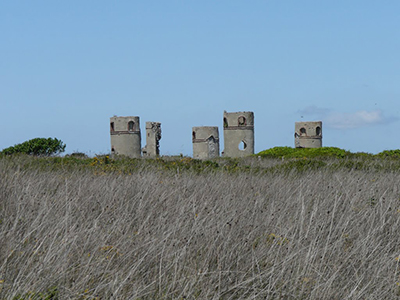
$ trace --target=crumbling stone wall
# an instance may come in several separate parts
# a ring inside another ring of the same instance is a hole
[[[161,123],[157,122],[146,122],[146,145],[142,150],[144,158],[145,157],[158,157],[160,154],[160,146],[159,142],[161,139]]]

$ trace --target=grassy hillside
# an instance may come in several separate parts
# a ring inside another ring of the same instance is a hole
[[[394,155],[358,155],[298,157],[260,155],[240,160],[224,159],[202,162],[188,158],[163,158],[155,160],[113,160],[105,156],[95,158],[6,156],[0,158],[0,299],[132,299],[345,299],[395,299],[400,296],[400,237],[398,230],[400,223],[400,164]]]

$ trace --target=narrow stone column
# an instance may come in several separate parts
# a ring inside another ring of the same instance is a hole
[[[161,154],[159,149],[160,147],[159,142],[161,139],[161,123],[157,122],[146,122],[146,145],[142,150],[144,158],[145,157],[157,157]]]

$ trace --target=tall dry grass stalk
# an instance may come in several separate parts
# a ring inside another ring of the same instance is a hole
[[[258,175],[250,174],[205,173],[195,174],[190,172],[175,174],[143,169],[132,175],[103,174],[99,176],[88,170],[51,171],[24,170],[6,160],[0,160],[0,299],[8,299],[34,291],[43,293],[56,286],[60,299],[141,299],[393,299],[400,295],[400,275],[399,271],[400,237],[398,232],[400,220],[400,174],[321,170],[287,174],[282,173]]]

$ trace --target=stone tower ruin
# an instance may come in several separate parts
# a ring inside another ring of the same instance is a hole
[[[214,158],[219,156],[219,134],[218,127],[203,126],[201,127],[193,127],[192,130],[193,155],[193,158],[198,159],[209,159]]]
[[[322,147],[322,121],[315,121],[313,122],[295,122],[295,148],[317,148]]]
[[[161,123],[157,122],[146,122],[146,145],[142,150],[144,158],[145,157],[158,157],[160,154],[159,146],[159,142],[161,139]]]
[[[224,111],[223,117],[224,139],[224,146],[225,148],[223,154],[226,157],[242,157],[254,154],[254,112],[228,112]]]
[[[111,152],[112,156],[119,155],[124,155],[133,158],[141,158],[141,143],[140,122],[138,116],[134,116],[120,117],[115,116],[110,118],[110,126],[111,148]]]

